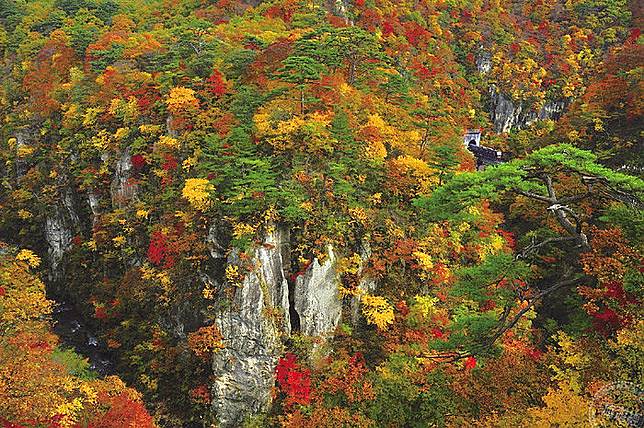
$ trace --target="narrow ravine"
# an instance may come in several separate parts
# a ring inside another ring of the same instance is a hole
[[[62,300],[58,301],[54,299],[55,304],[52,316],[54,323],[54,331],[60,338],[63,347],[71,348],[76,352],[89,360],[90,368],[96,372],[101,377],[114,374],[114,366],[113,357],[105,343],[97,337],[97,336],[88,325],[84,323],[81,313],[71,304]]]

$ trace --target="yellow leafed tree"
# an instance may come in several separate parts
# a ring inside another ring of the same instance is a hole
[[[187,179],[182,192],[182,196],[189,201],[190,204],[195,208],[202,211],[208,209],[211,203],[210,198],[210,193],[214,190],[214,186],[206,179],[194,178]]]
[[[374,296],[366,294],[361,297],[362,307],[362,312],[369,324],[375,325],[380,329],[384,329],[388,325],[393,323],[395,318],[393,308],[387,301],[386,299],[380,296]]]

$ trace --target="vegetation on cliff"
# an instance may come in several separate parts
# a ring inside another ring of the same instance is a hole
[[[234,311],[234,298],[256,267],[255,250],[273,247],[264,238],[277,228],[289,231],[283,271],[289,290],[289,308],[268,308],[264,316],[272,321],[288,319],[290,333],[278,338],[285,352],[277,358],[271,408],[246,418],[247,426],[586,426],[589,417],[606,422],[610,416],[592,400],[616,382],[637,385],[642,383],[642,137],[642,81],[644,40],[639,2],[622,0],[418,0],[293,1],[117,0],[0,0],[0,172],[0,237],[23,252],[3,249],[0,299],[0,420],[8,426],[117,426],[118,416],[143,426],[152,425],[138,394],[160,426],[210,426],[222,417],[213,408],[213,356],[226,346],[216,320],[225,311]],[[51,294],[74,302],[114,353],[120,378],[93,379],[79,356],[60,348],[46,321],[50,308],[43,286],[28,269],[39,270]],[[337,293],[344,310],[332,339],[301,335],[293,296],[306,273],[328,258],[333,248]],[[478,172],[461,136],[469,128],[482,128],[486,144],[507,153],[513,160]],[[497,134],[495,122],[514,114],[512,132]],[[29,374],[42,370],[39,384]]]

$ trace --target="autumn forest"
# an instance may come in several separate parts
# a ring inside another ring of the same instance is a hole
[[[644,297],[644,119],[644,3],[631,0],[0,0],[0,428],[211,428],[644,427]]]

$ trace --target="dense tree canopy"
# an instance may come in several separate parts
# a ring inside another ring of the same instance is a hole
[[[0,421],[7,426],[211,426],[220,416],[212,409],[213,356],[223,348],[222,335],[213,319],[231,307],[253,269],[255,253],[272,245],[264,239],[278,228],[289,230],[288,284],[291,301],[297,281],[313,265],[333,257],[344,313],[332,339],[322,344],[302,333],[291,316],[292,332],[276,365],[271,409],[248,418],[246,426],[336,427],[509,426],[585,426],[599,393],[616,382],[642,384],[642,164],[642,9],[636,0],[432,0],[272,1],[126,0],[0,0],[0,172],[0,236],[11,245],[0,249]],[[37,274],[46,282],[48,294],[73,301],[115,355],[119,377],[95,378],[81,357],[62,346],[50,330],[51,303]],[[480,171],[462,139],[465,130],[482,129],[484,144],[504,152],[504,162]],[[602,423],[620,423],[600,408],[591,416]]]

